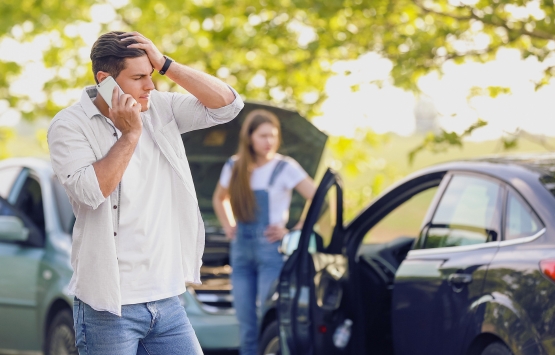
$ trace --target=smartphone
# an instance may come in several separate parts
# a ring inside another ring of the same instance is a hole
[[[111,76],[107,76],[102,82],[97,85],[97,91],[102,97],[111,109],[112,107],[112,96],[114,87],[117,86],[121,95],[125,94],[124,93],[119,86],[115,80]]]

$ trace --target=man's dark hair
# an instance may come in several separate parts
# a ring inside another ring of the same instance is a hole
[[[127,48],[127,46],[138,42],[133,39],[122,41],[119,35],[125,33],[120,31],[113,31],[101,35],[92,46],[90,57],[92,61],[92,69],[96,83],[99,84],[96,75],[99,71],[107,72],[115,79],[125,67],[125,58],[131,58],[140,57],[146,55],[145,50],[134,48]]]

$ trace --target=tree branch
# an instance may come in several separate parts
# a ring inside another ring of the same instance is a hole
[[[492,20],[488,20],[475,14],[472,8],[468,6],[463,6],[470,11],[470,16],[462,16],[454,14],[447,13],[430,9],[425,6],[418,1],[415,1],[416,6],[418,6],[422,11],[440,16],[448,17],[460,21],[468,21],[473,19],[481,22],[487,25],[498,27],[503,27],[509,32],[517,33],[519,35],[525,35],[539,39],[550,40],[555,40],[555,35],[551,34],[541,31],[536,30],[530,31],[526,30],[523,26],[518,30],[513,29],[508,26],[506,20],[499,18],[499,21],[495,21],[492,15]],[[518,21],[522,24],[524,22]]]

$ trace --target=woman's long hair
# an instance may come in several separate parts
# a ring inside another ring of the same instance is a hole
[[[257,208],[255,197],[250,185],[250,178],[253,171],[256,166],[256,154],[253,148],[251,138],[254,131],[260,126],[265,123],[269,123],[278,129],[278,141],[276,149],[278,149],[281,141],[281,131],[279,121],[275,114],[265,109],[257,109],[250,112],[245,119],[240,132],[240,138],[237,159],[234,163],[229,187],[230,201],[233,213],[236,219],[241,222],[246,223],[255,220]]]

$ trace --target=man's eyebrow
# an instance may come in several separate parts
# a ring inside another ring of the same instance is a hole
[[[139,73],[131,75],[133,77],[137,76],[142,77],[146,76],[147,75],[151,75],[154,71],[154,67],[151,72],[148,74]]]

